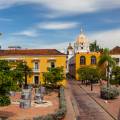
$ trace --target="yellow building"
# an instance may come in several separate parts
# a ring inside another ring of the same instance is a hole
[[[32,69],[33,73],[34,74],[30,77],[28,77],[28,83],[31,84],[36,84],[43,83],[43,73],[46,72],[47,72],[47,68],[50,67],[59,67],[63,66],[64,68],[64,73],[66,73],[66,55],[60,52],[55,49],[9,49],[7,50],[0,50],[0,60],[6,60],[15,62],[17,61],[21,61],[26,62],[28,66]],[[62,84],[65,85],[66,81],[67,80],[63,80]]]
[[[87,38],[84,34],[82,30],[81,31],[81,32],[79,36],[77,38],[74,44],[74,52],[72,56],[73,57],[70,57],[68,61],[69,65],[69,74],[74,77],[77,79],[75,80],[79,80],[78,74],[77,71],[80,67],[87,66],[96,66],[97,63],[99,59],[100,53],[101,52],[90,52],[89,47],[89,42]],[[69,50],[68,48],[68,52],[69,53]],[[68,56],[70,55],[68,54]]]
[[[98,52],[99,53],[95,52],[86,52],[88,53],[84,52],[80,52],[82,53],[77,53],[70,59],[69,66],[69,71],[70,75],[71,75],[77,79],[75,80],[79,80],[78,73],[77,75],[77,71],[80,67],[87,66],[96,66],[97,63],[99,59],[100,53]]]

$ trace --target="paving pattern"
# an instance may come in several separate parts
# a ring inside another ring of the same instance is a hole
[[[100,108],[102,107],[98,105],[86,92],[80,87],[79,83],[78,83],[75,81],[71,80],[70,82],[69,80],[69,85],[70,83],[72,93],[77,103],[79,112],[79,117],[78,115],[77,120],[113,120],[109,114],[102,109],[104,108]]]

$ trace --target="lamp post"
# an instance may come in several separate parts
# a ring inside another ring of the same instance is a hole
[[[108,77],[107,84],[108,96],[108,100],[109,98],[109,93],[110,85],[110,81],[112,69],[109,65],[108,63],[108,67],[107,70],[108,68],[107,75],[107,79]]]
[[[25,81],[25,86],[24,86],[26,90],[28,88],[27,79],[27,71],[26,66],[26,62],[23,62],[24,68]]]
[[[107,69],[107,80],[108,78],[107,83],[107,87],[111,86],[110,85],[111,71],[112,73],[112,66],[111,68],[108,64]]]

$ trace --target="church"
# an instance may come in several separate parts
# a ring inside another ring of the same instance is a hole
[[[69,43],[69,45],[67,49],[67,72],[77,80],[79,80],[78,73],[77,75],[77,71],[80,67],[89,66],[93,66],[93,67],[97,65],[100,55],[100,52],[90,52],[89,45],[89,41],[85,34],[84,33],[82,29],[81,30],[81,31],[77,38],[76,39],[72,47],[71,43]]]

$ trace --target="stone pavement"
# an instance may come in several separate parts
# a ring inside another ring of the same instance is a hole
[[[59,106],[59,102],[58,93],[56,92],[52,92],[49,94],[44,96],[44,100],[47,101],[49,101],[53,104],[50,106],[38,106],[40,107],[32,106],[31,108],[27,109],[23,109],[19,107],[19,104],[12,104],[8,106],[0,107],[0,118],[6,117],[7,118],[10,120],[21,120],[25,119],[28,120],[32,120],[33,117],[45,115],[53,113],[57,110],[58,110]],[[20,98],[19,99],[20,94],[19,96],[20,93],[18,93],[17,95],[16,93],[15,100],[19,100]],[[13,98],[14,100],[14,95]]]
[[[84,90],[80,87],[78,82],[73,80],[69,81],[69,84],[72,91],[74,97],[76,101],[78,106],[79,114],[78,118],[75,120],[113,120],[113,119],[108,113],[104,111],[104,109],[95,102]]]
[[[82,88],[86,91],[89,96],[97,102],[100,106],[104,108],[104,110],[110,114],[110,116],[111,116],[116,120],[117,120],[119,112],[120,106],[120,96],[117,97],[117,98],[110,100],[105,100],[100,98],[100,87],[102,87],[98,84],[94,84],[93,87],[93,91],[90,90],[90,85],[86,86],[87,85],[81,85]],[[120,91],[120,87],[117,87],[119,91]]]
[[[65,90],[65,95],[67,106],[67,113],[64,119],[62,120],[76,120],[76,117],[79,116],[79,112],[77,104],[71,92],[71,89],[69,84],[67,84],[67,86]]]

